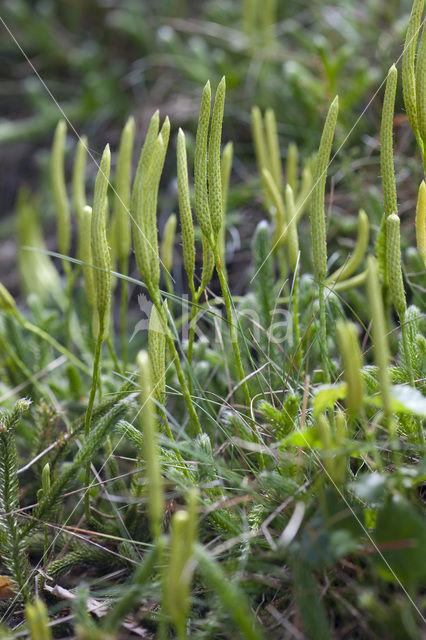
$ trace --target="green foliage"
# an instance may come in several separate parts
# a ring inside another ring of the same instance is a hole
[[[56,130],[51,160],[51,180],[58,217],[58,250],[63,255],[60,275],[46,252],[32,197],[24,197],[18,205],[23,292],[31,292],[27,304],[7,281],[0,289],[0,549],[8,591],[3,612],[11,631],[43,639],[53,636],[119,640],[131,632],[163,638],[219,638],[235,633],[246,639],[293,637],[332,638],[360,629],[361,637],[422,637],[418,610],[425,576],[423,495],[426,348],[422,280],[425,183],[419,190],[415,235],[412,185],[419,183],[417,160],[396,155],[394,119],[399,110],[396,66],[389,71],[382,115],[381,150],[384,214],[375,257],[370,231],[378,228],[382,211],[377,192],[364,200],[364,175],[347,177],[353,151],[339,147],[339,167],[328,198],[326,183],[338,113],[337,98],[331,104],[321,136],[322,104],[336,89],[349,52],[332,53],[331,43],[319,41],[305,45],[322,69],[326,87],[312,76],[300,99],[300,118],[312,101],[302,138],[310,144],[297,145],[285,139],[294,104],[283,112],[273,103],[252,110],[253,145],[258,167],[257,183],[244,170],[244,129],[235,128],[236,140],[221,147],[233,112],[225,102],[225,78],[218,83],[213,105],[209,81],[204,87],[195,138],[177,127],[174,106],[161,125],[158,110],[151,117],[132,180],[133,145],[140,137],[133,117],[127,120],[119,144],[105,147],[96,178],[93,196],[89,196],[90,167],[86,166],[87,140],[78,142],[70,184],[78,234],[69,215],[64,122]],[[263,53],[260,89],[276,55],[279,30],[288,28],[284,3],[249,1],[238,5],[245,35],[226,80],[232,102],[245,61]],[[424,35],[417,51],[408,43],[404,51],[403,86],[409,121],[422,145]],[[177,67],[184,68],[187,46],[195,47],[186,74],[207,77],[198,42],[182,43],[173,27],[168,43]],[[231,261],[225,247],[225,231],[235,243],[238,231],[243,250]],[[343,130],[351,113],[348,92],[343,90],[339,123]],[[414,36],[421,19],[421,4],[416,1],[408,33]],[[215,3],[217,15],[235,16],[234,3]],[[111,220],[108,214],[110,166],[115,168]],[[120,309],[112,290],[112,275],[122,281]],[[129,285],[135,286],[143,319],[137,315]],[[312,245],[303,213],[309,205]],[[250,197],[261,184],[263,204]],[[111,17],[124,20],[123,8],[117,7]],[[125,33],[142,38],[128,22]],[[119,262],[113,274],[112,245]],[[171,152],[176,143],[176,178]],[[372,166],[378,170],[378,155],[372,152]],[[214,78],[223,75],[216,60]],[[398,174],[410,176],[410,188]],[[36,251],[25,251],[26,238]],[[401,204],[398,218],[396,182]]]

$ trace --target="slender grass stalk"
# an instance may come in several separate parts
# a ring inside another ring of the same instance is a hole
[[[293,315],[294,344],[296,349],[295,356],[295,362],[298,367],[302,364],[304,356],[303,344],[300,330],[299,307],[299,265],[297,262],[293,275],[294,278],[292,287],[293,287],[292,305]]]
[[[357,415],[363,405],[365,385],[361,372],[362,366],[362,360],[359,346],[356,326],[352,323],[348,322],[338,321],[336,326],[339,349],[342,359],[345,380],[347,385],[346,403],[350,416],[353,417]]]
[[[247,602],[239,588],[232,582],[227,577],[225,573],[219,564],[211,555],[211,554],[200,545],[195,545],[195,556],[198,562],[200,572],[209,586],[214,590],[221,601],[224,607],[233,620],[235,625],[243,634],[247,640],[260,640],[264,637],[257,621],[253,615]]]
[[[253,282],[253,291],[256,297],[256,304],[260,314],[261,319],[261,323],[265,330],[269,330],[271,324],[274,300],[271,294],[275,284],[275,276],[273,266],[273,260],[271,252],[271,237],[269,223],[265,220],[259,222],[255,229],[251,246],[252,252],[253,269],[257,276]]]
[[[141,429],[144,437],[142,453],[146,468],[148,496],[148,512],[151,530],[154,540],[158,541],[161,535],[164,506],[163,489],[163,485],[159,450],[157,440],[157,429],[154,404],[152,399],[153,393],[151,374],[151,366],[148,353],[145,351],[140,351],[137,357],[137,361],[140,379],[140,400],[141,404],[140,417]]]
[[[324,200],[327,171],[338,114],[338,97],[336,96],[329,109],[323,131],[317,156],[313,180],[314,185],[310,202],[311,212],[311,225],[314,271],[318,287],[320,318],[319,337],[325,377],[326,381],[330,382],[330,375],[327,357],[327,340],[324,286],[327,269],[326,221]]]
[[[202,233],[202,249],[203,261],[201,281],[199,287],[192,295],[192,305],[190,317],[190,322],[188,342],[188,352],[187,354],[188,362],[191,366],[192,360],[197,318],[199,311],[199,302],[202,295],[210,281],[215,267],[215,263],[214,254],[210,244],[206,237]],[[192,378],[190,377],[188,382],[191,395],[193,390]]]
[[[299,319],[298,301],[299,287],[298,266],[299,252],[299,246],[295,205],[293,191],[291,185],[287,183],[285,191],[286,212],[287,220],[287,229],[286,242],[290,265],[293,272],[293,295],[292,299],[293,317],[294,339],[296,350],[295,358],[298,365],[302,362],[303,358]]]
[[[85,419],[85,426],[84,435],[87,440],[90,436],[91,424],[92,420],[92,416],[96,393],[100,376],[100,363],[103,340],[104,324],[104,317],[99,318],[98,333],[96,340],[94,356],[91,388],[87,405]],[[90,476],[90,462],[86,462],[85,483],[86,490],[85,497],[85,512],[86,520],[90,521],[90,496],[89,492]]]
[[[91,388],[85,416],[85,438],[88,439],[90,435],[93,409],[100,372],[100,360],[103,341],[108,337],[108,323],[110,311],[111,291],[111,259],[106,234],[105,206],[110,170],[111,155],[108,144],[103,153],[96,180],[92,213],[91,238],[92,259],[94,267],[94,279],[97,315],[99,321],[98,332],[96,339]],[[85,499],[85,511],[86,519],[90,520],[90,496],[88,488],[90,481],[90,461],[86,465],[85,482],[86,488]]]
[[[128,362],[128,347],[127,324],[128,298],[128,282],[124,277],[121,281],[120,304],[120,330],[121,352],[121,357],[124,370],[126,370]],[[128,260],[124,259],[120,261],[120,271],[123,276],[128,276]]]
[[[165,335],[168,330],[167,324],[163,323],[162,319],[155,306],[153,306],[150,316],[148,334],[148,350],[151,367],[151,378],[153,389],[153,396],[159,405],[163,406],[165,402],[166,390],[166,375],[165,348],[166,340]],[[166,412],[162,409],[160,409],[166,432],[170,440],[174,443],[174,437],[171,431]],[[178,458],[183,462],[179,452],[177,452]],[[163,304],[167,309],[167,301]]]
[[[40,489],[37,497],[39,502],[45,497],[50,494],[51,486],[50,466],[48,462],[43,466],[42,472],[41,489]],[[43,562],[46,562],[49,550],[49,543],[48,528],[45,524],[44,531],[44,543],[43,558]]]
[[[171,538],[169,563],[164,576],[163,597],[164,606],[174,625],[179,639],[183,640],[187,638],[186,628],[188,615],[190,607],[190,593],[191,573],[187,566],[192,553],[192,548],[195,541],[195,532],[192,528],[191,518],[188,511],[180,510],[173,515],[171,526]]]
[[[394,446],[396,442],[396,433],[392,413],[391,390],[389,374],[389,353],[381,289],[380,287],[377,260],[371,256],[367,260],[367,290],[371,313],[372,323],[373,342],[375,358],[378,369],[378,377],[381,393],[385,423],[389,431]]]
[[[166,341],[172,355],[172,358],[181,388],[183,398],[187,407],[189,415],[191,427],[191,433],[193,436],[202,432],[201,426],[191,398],[191,393],[186,382],[186,378],[181,365],[179,354],[176,348],[174,340],[170,332],[166,331]],[[154,291],[150,291],[154,303],[161,317],[164,324],[168,327],[169,321],[168,313],[165,309],[161,302],[160,295],[156,295]]]
[[[223,270],[219,252],[217,248],[215,250],[215,257],[216,269],[219,277],[223,299],[224,299],[228,323],[235,362],[237,369],[238,375],[244,395],[247,406],[250,406],[251,400],[250,394],[247,382],[245,379],[245,375],[238,343],[238,332],[235,322],[232,304],[226,276]]]
[[[166,375],[165,352],[165,334],[167,330],[167,325],[162,324],[162,319],[155,307],[153,307],[151,313],[149,323],[148,337],[149,353],[152,371],[151,376],[153,387],[153,394],[155,398],[160,404],[164,404],[166,388]]]
[[[119,630],[123,621],[130,612],[136,607],[140,605],[141,597],[141,587],[145,585],[151,577],[155,570],[157,564],[161,563],[166,543],[165,537],[161,537],[152,549],[148,551],[144,557],[142,562],[133,575],[131,582],[127,585],[122,595],[111,607],[104,618],[102,627],[106,635]]]

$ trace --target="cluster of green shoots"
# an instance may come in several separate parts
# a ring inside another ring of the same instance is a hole
[[[226,267],[226,210],[233,155],[231,142],[221,149],[226,79],[219,82],[212,106],[210,82],[204,86],[195,141],[192,194],[190,185],[185,134],[180,128],[176,140],[179,217],[171,213],[159,243],[157,213],[159,187],[171,134],[168,117],[161,124],[159,111],[152,116],[132,180],[135,122],[131,117],[124,126],[118,151],[115,176],[111,174],[111,152],[108,144],[101,155],[92,199],[86,193],[87,140],[81,137],[76,148],[72,179],[72,201],[68,198],[64,165],[67,127],[61,120],[54,134],[51,164],[51,177],[57,221],[57,242],[66,284],[64,342],[59,341],[24,317],[9,292],[0,284],[1,312],[56,351],[89,382],[84,412],[73,423],[62,446],[62,456],[71,439],[79,436],[81,446],[71,462],[53,472],[48,462],[43,467],[41,486],[29,520],[19,518],[16,428],[31,403],[22,400],[0,416],[0,552],[16,588],[16,599],[26,600],[26,626],[34,639],[51,638],[46,607],[39,598],[32,604],[32,573],[27,553],[32,534],[41,529],[44,533],[43,558],[47,558],[50,547],[46,521],[57,516],[61,497],[80,468],[84,468],[84,516],[87,526],[98,527],[91,489],[101,480],[93,464],[99,449],[112,453],[112,430],[117,429],[130,441],[143,465],[143,482],[133,480],[132,498],[146,500],[149,531],[144,540],[150,546],[142,561],[129,551],[127,561],[137,564],[125,593],[112,602],[99,625],[87,613],[87,595],[79,590],[73,605],[79,638],[112,638],[139,601],[142,587],[154,579],[160,582],[162,614],[157,637],[166,637],[168,624],[180,639],[188,637],[194,576],[214,592],[241,635],[254,640],[265,636],[244,592],[200,541],[199,514],[206,506],[193,466],[179,446],[179,437],[211,455],[222,416],[206,412],[202,386],[194,373],[197,321],[201,312],[223,304],[226,314],[224,341],[230,347],[226,363],[234,377],[232,395],[242,409],[233,413],[235,436],[252,448],[251,472],[272,472],[277,464],[267,439],[276,441],[276,452],[295,452],[293,434],[315,431],[320,442],[321,467],[335,488],[343,487],[349,472],[349,443],[356,429],[371,447],[371,468],[381,471],[386,464],[378,451],[378,430],[371,427],[370,408],[380,409],[374,419],[391,450],[388,465],[401,460],[388,335],[391,302],[399,318],[403,346],[398,369],[399,380],[418,394],[424,372],[420,353],[425,343],[418,331],[420,311],[407,305],[401,260],[400,229],[394,171],[392,132],[397,74],[394,64],[388,74],[382,114],[381,150],[384,214],[374,255],[368,255],[370,224],[366,211],[359,210],[357,240],[353,251],[334,272],[328,273],[326,183],[339,109],[337,96],[330,105],[317,153],[300,166],[298,148],[290,144],[284,172],[274,112],[252,109],[252,130],[264,206],[271,221],[259,223],[253,240],[254,288],[266,335],[274,319],[274,304],[287,304],[293,340],[285,344],[284,365],[273,365],[282,384],[305,387],[304,397],[290,394],[277,408],[262,371],[262,352],[253,355],[256,346],[247,336],[247,325],[230,292]],[[415,1],[403,56],[403,88],[407,115],[423,156],[426,142],[426,35],[423,29],[415,66],[416,39],[424,2]],[[366,287],[375,367],[366,368],[359,340],[359,326],[341,317],[333,329],[327,318],[335,295]],[[147,288],[152,304],[147,346],[132,361],[129,357],[128,307],[129,281]],[[181,346],[172,307],[176,297],[172,273],[178,227],[181,234],[183,263],[190,296],[188,345]],[[87,361],[73,341],[73,294],[81,275],[90,312],[94,352]],[[165,475],[167,460],[179,470],[184,502],[167,522]],[[423,180],[419,188],[416,222],[417,248],[426,266],[426,188]],[[118,393],[101,397],[104,344],[123,383]],[[174,373],[184,405],[179,412],[179,432],[167,406],[171,369]],[[315,282],[309,291],[314,311],[307,321],[302,288],[302,266],[311,263]],[[46,390],[16,353],[9,354],[15,366],[33,385],[37,397],[46,398]],[[425,444],[420,414],[404,424],[412,443]],[[312,251],[299,241],[304,213],[310,213]],[[315,374],[322,384],[307,415],[309,376]],[[231,537],[235,523],[232,516],[214,520],[217,531]],[[207,300],[214,269],[218,275],[221,298]],[[71,563],[89,562],[89,555],[80,549],[63,556]],[[277,473],[300,480],[299,470],[281,461]],[[210,501],[225,499],[222,489],[208,485],[204,490]],[[127,420],[136,389],[140,403],[132,423]],[[113,314],[114,289],[120,281],[120,314]],[[331,357],[329,331],[333,332],[341,359]],[[133,251],[141,281],[128,276]],[[310,369],[311,344],[315,343],[318,355],[315,372]],[[70,258],[73,226],[77,228],[76,258]],[[288,545],[285,531],[275,546],[284,552]],[[134,505],[129,503],[126,524],[136,518]],[[196,255],[202,251],[202,274],[196,274]],[[256,411],[272,431],[266,439]],[[380,392],[374,398],[366,392],[368,383]],[[166,458],[162,444],[166,438],[171,450]],[[304,407],[293,412],[294,399]],[[255,506],[248,518],[256,522]],[[247,3],[248,18],[255,3]],[[51,575],[60,568],[47,566]]]

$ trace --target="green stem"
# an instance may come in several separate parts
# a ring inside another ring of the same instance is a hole
[[[96,393],[99,374],[101,352],[103,340],[104,326],[104,319],[102,318],[99,322],[99,330],[96,343],[93,367],[92,382],[85,418],[84,436],[85,436],[86,441],[90,434],[93,409]],[[89,492],[90,474],[90,460],[86,463],[85,480],[85,484],[86,490],[84,498],[86,520],[90,520],[90,496]]]
[[[405,311],[400,317],[400,321],[402,336],[403,347],[410,383],[411,386],[415,387],[414,377],[411,359],[409,344],[408,327],[405,320]]]
[[[330,375],[327,358],[327,343],[326,320],[325,295],[324,283],[321,280],[318,284],[319,308],[319,312],[320,316],[319,321],[319,336],[321,355],[322,359],[325,378],[325,383],[330,383]]]
[[[164,281],[166,289],[166,290],[169,294],[173,294],[174,292],[173,283],[171,278],[169,272],[165,270],[164,273]]]
[[[123,371],[116,354],[111,336],[109,333],[106,341],[115,369],[119,374],[123,375]]]
[[[70,350],[72,343],[71,326],[71,316],[73,304],[72,298],[72,294],[74,286],[76,279],[76,274],[68,261],[64,261],[63,266],[67,281],[66,293],[65,312],[66,347]]]
[[[197,414],[193,405],[191,396],[180,361],[180,358],[173,338],[169,331],[165,331],[165,335],[167,343],[171,351],[174,364],[180,385],[181,385],[182,395],[188,410],[193,435],[202,433],[201,426]],[[152,287],[148,287],[150,295],[159,314],[166,328],[169,325],[167,313],[161,302],[161,298],[158,290],[154,290]]]
[[[126,370],[128,363],[128,345],[126,327],[127,329],[127,313],[128,283],[125,277],[121,281],[121,302],[120,323],[121,345],[121,356],[124,370]],[[120,269],[121,267],[121,274],[127,277],[128,273],[128,263],[127,259],[122,259]]]
[[[339,281],[332,281],[326,282],[326,287],[334,292],[340,292],[363,285],[366,281],[367,273],[365,269],[363,272],[345,280]]]
[[[190,321],[190,325],[188,345],[188,361],[191,366],[192,362],[193,354],[193,349],[195,336],[196,318],[198,314],[198,305],[197,307],[198,299],[195,299],[191,310]]]
[[[183,370],[181,366],[179,355],[176,349],[172,336],[167,333],[166,338],[168,345],[172,352],[172,355],[176,371],[181,387],[184,400],[187,406],[193,431],[193,435],[202,433],[201,425],[200,425],[198,417],[193,405],[191,395],[188,386],[187,386]]]
[[[223,272],[222,265],[218,249],[216,246],[214,249],[216,268],[219,278],[223,297],[226,309],[228,322],[235,361],[237,367],[239,378],[247,406],[250,407],[251,401],[250,395],[242,363],[240,351],[238,343],[238,334],[234,323],[231,299],[229,293],[228,284],[225,276]]]
[[[198,306],[199,296],[198,298],[194,291],[192,296],[193,300],[193,305],[191,309],[190,324],[188,344],[188,354],[187,356],[190,368],[192,364],[193,353],[193,349],[195,336],[196,320],[198,313]],[[193,391],[193,387],[191,375],[189,375],[188,382],[189,388],[191,395]]]
[[[294,336],[296,348],[295,357],[295,362],[298,366],[302,363],[303,359],[303,351],[300,332],[298,304],[299,282],[298,267],[294,274],[293,295],[293,306],[294,328]]]

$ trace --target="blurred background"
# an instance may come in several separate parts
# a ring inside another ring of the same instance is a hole
[[[339,93],[340,109],[336,149],[344,143],[331,168],[334,209],[338,226],[329,230],[331,238],[355,229],[357,208],[365,206],[373,221],[381,216],[379,157],[379,130],[383,80],[388,68],[401,54],[411,0],[238,0],[2,0],[0,17],[0,276],[9,288],[17,288],[16,251],[16,202],[31,202],[38,215],[50,248],[54,248],[54,214],[50,192],[48,164],[53,131],[60,115],[56,100],[78,134],[87,134],[92,155],[97,159],[107,141],[116,152],[123,123],[133,113],[137,126],[137,155],[149,120],[156,107],[171,119],[172,132],[160,202],[160,225],[176,207],[174,147],[178,126],[182,126],[193,141],[202,88],[208,78],[214,87],[223,74],[228,79],[223,141],[235,141],[229,223],[238,235],[239,259],[243,261],[255,223],[264,216],[250,130],[250,110],[253,105],[275,109],[284,159],[289,142],[296,141],[303,159],[317,149],[326,110],[335,93]],[[398,184],[402,215],[413,208],[417,181],[411,185],[413,167],[405,156],[401,165],[397,159]],[[399,88],[396,112],[396,145],[398,153],[414,146],[404,112]],[[70,176],[77,135],[68,127],[67,171]],[[96,172],[95,163],[89,160],[88,194]]]

